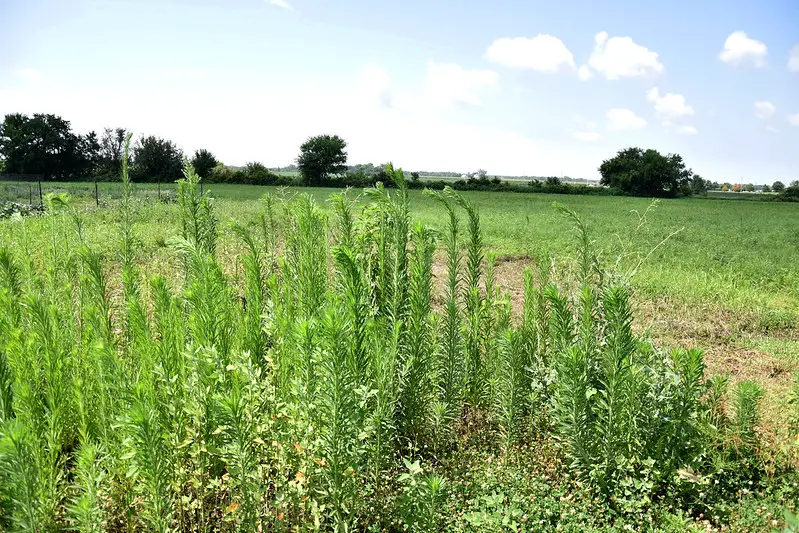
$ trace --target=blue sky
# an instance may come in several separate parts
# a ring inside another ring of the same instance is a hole
[[[321,133],[340,133],[349,143],[350,162],[393,162],[408,169],[473,171],[483,167],[491,174],[562,175],[598,179],[597,166],[622,147],[637,146],[682,154],[689,166],[709,180],[766,183],[799,179],[799,3],[794,0],[750,1],[509,1],[159,0],[0,0],[0,112],[52,112],[70,120],[78,131],[124,126],[138,134],[154,134],[172,139],[187,152],[206,147],[229,165],[257,160],[274,167],[291,163],[305,137]]]

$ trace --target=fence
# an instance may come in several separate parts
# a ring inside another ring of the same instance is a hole
[[[40,175],[22,175],[0,174],[0,202],[13,202],[34,205],[43,205],[43,197],[50,193],[67,193],[74,198],[93,202],[97,206],[106,201],[120,199],[122,195],[122,187],[120,182],[79,181],[71,182],[55,182],[46,180]],[[175,197],[175,184],[147,183],[133,183],[133,196],[145,199],[168,201]]]
[[[35,197],[39,205],[43,205],[43,196],[42,181],[44,177],[42,175],[20,174],[0,174],[0,184],[3,185],[0,189],[9,188],[6,184],[11,183],[12,192],[8,195],[13,198],[5,198],[6,195],[0,193],[0,200],[13,201],[20,203],[27,203],[33,206]]]

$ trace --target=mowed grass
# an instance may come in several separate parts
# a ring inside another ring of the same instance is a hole
[[[649,198],[473,192],[464,194],[479,208],[486,245],[500,263],[498,285],[514,294],[520,294],[523,265],[543,261],[551,262],[557,276],[568,279],[575,262],[576,244],[571,222],[552,206],[556,201],[576,211],[585,222],[603,267],[631,277],[638,312],[638,328],[648,328],[658,341],[677,346],[696,346],[708,351],[708,366],[713,373],[731,372],[733,379],[754,378],[767,387],[766,420],[777,422],[792,373],[799,367],[799,204],[697,198],[660,200],[654,206]],[[236,257],[240,249],[226,232],[225,222],[232,219],[253,224],[262,207],[260,200],[265,193],[287,200],[299,193],[309,193],[322,207],[337,189],[315,188],[281,188],[256,186],[212,184],[207,186],[217,200],[217,211],[223,224],[220,253],[232,272],[239,268]],[[136,196],[146,199],[138,208],[141,216],[135,230],[144,251],[139,259],[146,274],[177,272],[179,267],[167,245],[167,236],[177,234],[176,205],[159,203],[157,184],[136,184]],[[115,254],[114,228],[119,214],[112,208],[121,191],[118,183],[99,183],[100,208],[95,207],[93,183],[44,184],[46,192],[68,192],[90,211],[85,220],[86,234],[98,251]],[[445,214],[438,204],[420,191],[411,191],[412,216],[442,231],[446,225]],[[28,184],[13,185],[5,183],[0,186],[0,199],[22,200],[28,193]],[[174,195],[174,185],[161,184],[161,196]],[[13,231],[11,224],[3,223],[3,233]],[[353,189],[349,194],[355,199],[361,192]]]

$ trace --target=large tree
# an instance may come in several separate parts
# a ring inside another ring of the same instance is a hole
[[[690,191],[690,182],[694,174],[691,170],[687,169],[681,156],[677,154],[669,154],[665,156],[652,149],[645,150],[634,147],[620,150],[615,157],[604,161],[599,168],[601,179],[600,183],[619,190],[626,194],[641,196],[675,196]]]
[[[209,180],[212,176],[213,169],[216,167],[219,162],[209,150],[202,149],[195,151],[193,159],[192,157],[191,163],[195,171],[202,179]]]
[[[99,145],[96,135],[92,132],[84,136],[73,133],[69,122],[55,115],[49,114],[35,114],[31,117],[23,114],[8,114],[0,125],[0,156],[5,162],[5,172],[13,174],[41,174],[47,179],[71,180],[86,177],[91,173],[96,162]]]
[[[346,142],[340,137],[336,135],[322,135],[312,137],[302,144],[300,148],[301,152],[297,159],[297,164],[304,182],[309,185],[321,185],[332,175],[344,173],[347,169],[346,164],[347,159]]]
[[[139,140],[133,150],[133,178],[137,181],[174,181],[181,178],[183,165],[183,153],[173,142],[153,136],[149,136]]]

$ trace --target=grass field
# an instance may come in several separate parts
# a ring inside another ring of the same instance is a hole
[[[711,369],[720,372],[729,370],[745,378],[758,378],[781,398],[787,390],[791,373],[799,367],[799,206],[794,204],[702,199],[669,199],[659,201],[640,223],[652,200],[638,198],[472,192],[466,194],[480,210],[487,250],[499,258],[502,286],[520,296],[523,269],[532,259],[549,258],[562,269],[572,268],[576,252],[574,235],[568,220],[551,206],[556,201],[578,211],[587,226],[596,250],[609,266],[622,258],[618,268],[628,273],[642,258],[647,257],[631,281],[640,310],[638,327],[650,327],[656,338],[672,345],[699,346],[709,352]],[[207,187],[216,199],[221,221],[235,219],[251,225],[262,208],[259,201],[266,192],[287,200],[297,194],[308,193],[324,208],[329,208],[328,197],[338,189],[312,188],[279,189],[272,187],[215,184]],[[137,227],[147,259],[142,266],[154,271],[171,257],[164,238],[179,231],[173,205],[143,204],[142,222]],[[412,216],[440,231],[447,225],[445,215],[435,201],[418,191],[410,191]],[[86,218],[87,236],[101,250],[111,244],[108,209],[102,208]],[[67,192],[90,210],[94,201],[93,183],[61,183],[45,185],[45,192]],[[122,194],[120,183],[99,183],[100,200],[114,203]],[[136,184],[135,193],[138,198],[154,200],[159,196],[155,184]],[[0,198],[21,198],[28,184],[18,184],[19,190],[0,190]],[[783,419],[777,400],[766,418],[776,421]],[[174,184],[161,185],[162,196],[175,195]],[[351,197],[357,198],[361,191],[352,190]]]
[[[794,478],[768,478],[797,458],[792,451],[777,452],[790,445],[792,408],[788,402],[793,380],[792,376],[799,368],[799,204],[697,199],[664,200],[654,203],[645,199],[621,197],[495,193],[463,193],[479,212],[481,235],[486,255],[496,260],[492,280],[499,291],[495,294],[480,281],[481,296],[474,296],[489,309],[491,298],[508,294],[513,324],[519,324],[518,336],[525,336],[524,316],[531,297],[530,287],[525,287],[525,269],[531,267],[535,272],[550,271],[549,276],[563,294],[578,295],[581,286],[580,261],[588,252],[604,275],[603,286],[629,282],[634,331],[664,348],[699,348],[704,350],[708,376],[729,374],[732,389],[740,382],[756,381],[765,389],[757,431],[761,448],[774,448],[763,455],[728,460],[738,469],[749,460],[770,474],[748,489],[753,481],[737,473],[729,477],[743,479],[741,488],[716,470],[709,478],[729,482],[734,498],[718,496],[722,502],[717,507],[708,506],[704,512],[720,513],[718,517],[691,515],[690,507],[702,508],[703,492],[697,487],[694,504],[689,496],[681,496],[673,512],[639,507],[664,496],[636,496],[647,492],[638,485],[624,493],[629,499],[606,506],[590,489],[594,482],[569,474],[565,465],[575,450],[563,452],[562,440],[552,440],[538,432],[534,415],[526,413],[524,425],[513,430],[517,415],[507,414],[515,402],[503,403],[503,364],[487,371],[491,400],[486,406],[476,399],[464,399],[468,415],[454,431],[462,433],[463,441],[452,450],[454,434],[440,441],[437,431],[444,415],[433,407],[423,417],[424,430],[417,428],[418,420],[403,411],[395,429],[402,436],[425,434],[409,439],[421,446],[434,448],[401,453],[410,458],[403,466],[376,465],[386,457],[373,457],[368,449],[356,458],[347,451],[346,461],[337,455],[345,452],[329,443],[331,428],[324,424],[320,435],[303,434],[298,427],[276,428],[281,416],[317,423],[314,415],[298,411],[289,400],[282,414],[271,410],[273,421],[265,421],[245,410],[250,421],[258,420],[269,428],[249,428],[268,445],[272,439],[269,432],[275,431],[274,445],[295,449],[268,454],[271,460],[283,462],[271,470],[251,455],[264,452],[259,445],[254,448],[235,443],[236,436],[224,443],[228,452],[219,452],[217,468],[225,464],[230,478],[204,493],[199,504],[190,496],[185,505],[209,505],[215,509],[214,526],[226,530],[255,530],[268,523],[265,530],[288,530],[302,521],[321,520],[321,529],[354,525],[351,497],[370,502],[368,511],[357,505],[359,517],[369,516],[366,522],[359,518],[357,527],[364,529],[495,531],[544,530],[623,530],[627,524],[638,530],[684,531],[690,528],[700,529],[725,527],[730,530],[767,531],[782,524],[781,510],[787,500],[797,495]],[[72,216],[67,209],[56,217],[33,217],[20,221],[0,221],[0,237],[4,246],[16,253],[16,258],[42,277],[42,291],[51,291],[50,299],[72,292],[82,295],[83,278],[78,273],[89,276],[91,262],[79,267],[78,241],[99,258],[108,286],[108,303],[115,327],[129,333],[107,332],[109,345],[118,346],[121,354],[136,344],[135,333],[129,332],[131,302],[141,299],[145,314],[150,315],[163,301],[157,299],[157,291],[144,282],[139,290],[125,280],[125,272],[134,267],[143,281],[159,275],[187,301],[188,331],[197,326],[192,320],[204,320],[191,299],[204,295],[210,298],[191,276],[202,276],[210,284],[218,282],[213,273],[213,263],[204,263],[200,256],[190,261],[191,248],[176,247],[171,238],[186,233],[187,222],[196,226],[207,223],[199,211],[190,217],[177,204],[157,201],[158,193],[153,185],[135,186],[128,210],[120,206],[124,196],[121,184],[100,184],[100,206],[95,205],[94,184],[70,184],[48,185],[46,192],[68,192],[72,197]],[[241,237],[243,231],[259,233],[266,207],[261,199],[266,192],[273,198],[275,216],[282,220],[281,233],[290,242],[272,244],[275,255],[287,254],[280,263],[287,272],[296,267],[300,285],[307,273],[300,261],[314,261],[315,245],[327,251],[326,243],[308,244],[305,240],[316,233],[325,219],[329,219],[331,234],[341,240],[337,204],[329,202],[330,195],[342,191],[327,189],[285,189],[240,185],[213,185],[205,188],[213,197],[213,209],[219,238],[211,245],[200,239],[191,246],[209,245],[233,291],[252,302],[252,251]],[[202,491],[184,489],[193,481],[181,478],[183,489],[163,488],[147,471],[148,459],[140,454],[147,444],[143,426],[126,417],[130,440],[118,443],[127,453],[119,464],[106,457],[112,466],[91,478],[89,470],[76,470],[76,487],[48,479],[53,491],[64,490],[58,495],[52,494],[54,508],[50,510],[31,509],[32,517],[48,516],[53,524],[77,519],[67,503],[81,496],[91,495],[92,487],[102,487],[101,496],[115,501],[114,513],[127,504],[127,516],[107,516],[110,506],[99,505],[95,500],[80,500],[87,506],[92,503],[101,510],[103,527],[117,530],[156,530],[190,530],[199,524],[209,528],[210,517],[196,521],[198,514],[185,508],[170,514],[157,505],[177,505],[175,498]],[[447,288],[452,279],[449,275],[446,247],[450,219],[441,202],[419,191],[409,191],[408,201],[411,223],[422,222],[433,230],[438,243],[430,258],[430,282],[433,287],[429,306],[439,313],[430,328],[442,328],[448,309]],[[373,213],[375,200],[359,191],[349,191],[349,197],[357,202],[353,208],[354,234],[364,239],[373,234],[381,236],[380,216],[396,217],[396,205],[387,203],[378,214]],[[357,463],[364,468],[375,468],[393,481],[383,483],[370,477],[361,493],[342,477],[328,477],[327,466],[336,456],[350,469]],[[241,319],[241,335],[259,339],[258,327],[251,331],[251,317],[246,303],[242,309],[231,310],[231,319],[237,325]],[[416,287],[413,276],[425,276],[413,268],[424,263],[424,255],[414,255],[426,236],[413,232],[415,241],[409,258],[411,270],[409,287]],[[272,481],[269,490],[256,489],[242,469],[237,475],[235,467],[252,466]],[[587,240],[581,245],[572,219],[553,206],[557,201],[578,214],[587,229]],[[126,227],[126,220],[136,222],[130,229],[131,263],[126,267],[119,239],[120,227]],[[495,350],[500,361],[504,361],[505,339],[485,340],[475,350],[483,350],[486,360]],[[5,195],[21,201],[30,193],[26,185],[0,184],[0,199]],[[294,335],[294,325],[278,320],[266,330],[269,335]],[[469,342],[468,320],[474,310],[467,295],[460,313],[464,320],[464,342]],[[275,514],[263,522],[255,519],[259,501],[269,501]],[[495,428],[504,445],[497,448],[487,444],[494,432],[476,431],[484,422]],[[498,305],[483,319],[474,314],[475,320],[488,320],[488,328],[496,321],[502,322],[502,305]],[[726,401],[731,416],[741,417],[740,397]],[[420,409],[415,398],[405,396],[399,393],[397,401],[406,408]],[[143,405],[157,409],[159,396],[155,392],[155,399],[145,398],[140,405],[132,401],[134,411]],[[118,478],[113,468],[137,468],[138,475]],[[312,207],[305,215],[302,198],[307,194],[320,208],[317,214]],[[462,214],[461,243],[468,247],[467,216]],[[238,390],[234,387],[229,394],[249,395],[268,393],[264,390]],[[223,436],[237,425],[229,421],[216,423]],[[300,286],[299,298],[314,290],[313,280]],[[287,279],[270,283],[284,283],[268,290],[289,290],[293,282]],[[82,311],[78,310],[76,322],[64,322],[82,332]],[[161,186],[163,197],[175,198],[174,186]],[[351,435],[348,446],[358,447],[375,436],[371,434],[364,442]],[[150,371],[142,370],[143,379],[152,379],[154,390],[160,387],[157,374],[146,378]],[[79,422],[74,423],[75,442],[84,443]],[[325,379],[338,379],[334,369],[321,371]],[[247,365],[240,361],[231,361],[232,372],[247,373],[236,365]],[[237,379],[221,373],[213,378],[225,383]],[[135,502],[114,491],[124,491],[125,481]],[[91,453],[106,456],[111,450],[93,447]],[[331,303],[320,306],[335,305],[336,286],[330,286]],[[214,409],[235,409],[223,399]],[[171,482],[179,485],[177,471],[169,470]],[[269,254],[269,236],[264,235],[264,256]],[[446,480],[446,490],[439,488],[436,475]],[[552,401],[557,404],[563,391],[555,390]],[[465,271],[459,283],[468,285],[469,272]],[[410,297],[411,315],[416,305],[425,305]],[[46,468],[40,467],[38,480],[46,479]],[[141,519],[131,518],[133,511],[145,511]],[[280,473],[291,472],[289,480],[279,481]],[[171,447],[168,442],[154,441],[153,446]],[[115,480],[113,490],[104,482],[107,477]],[[286,384],[288,397],[299,393]],[[81,237],[75,237],[73,227],[78,222]],[[8,432],[4,458],[14,456],[8,449]],[[323,491],[321,496],[314,496],[310,486]],[[188,463],[199,470],[196,455]],[[515,335],[515,326],[509,326],[509,340]],[[97,524],[92,517],[84,516],[87,524]],[[680,485],[680,494],[694,493]],[[13,344],[6,332],[4,346]],[[7,473],[0,480],[18,479]],[[439,400],[434,406],[446,405],[449,400]],[[777,455],[782,466],[774,467],[769,461],[777,462]],[[356,239],[351,246],[367,246]],[[183,331],[178,318],[173,327]],[[177,414],[159,416],[177,420]],[[77,455],[67,461],[80,461],[82,456]],[[137,434],[142,438],[141,447],[137,447]],[[278,309],[289,304],[274,302]],[[74,254],[75,265],[66,261]],[[292,256],[292,246],[296,246],[297,257]],[[179,338],[189,337],[190,333],[180,333]],[[448,452],[437,450],[435,446],[443,446]],[[0,503],[12,507],[10,499]],[[258,498],[246,490],[258,491]],[[313,529],[312,523],[305,523],[306,529]],[[315,474],[314,482],[304,481]],[[331,260],[337,270],[342,266]],[[127,407],[118,407],[123,415]],[[309,449],[320,457],[311,457]],[[298,232],[293,237],[289,227]],[[381,280],[374,281],[379,290]],[[66,307],[57,313],[68,313]],[[290,206],[284,213],[282,205]],[[480,421],[486,415],[489,422]]]

